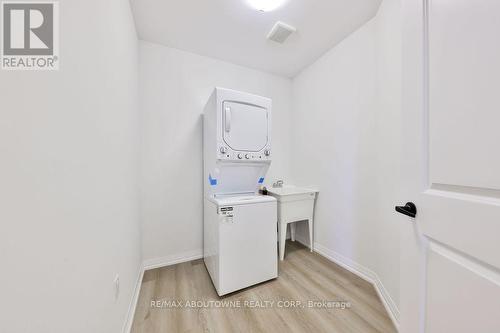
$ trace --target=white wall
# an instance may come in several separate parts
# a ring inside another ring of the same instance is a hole
[[[401,77],[402,73],[401,26],[401,0],[383,0],[376,19],[377,29],[377,68],[377,104],[376,131],[377,153],[377,204],[378,210],[377,219],[377,252],[378,256],[375,266],[375,270],[395,302],[399,307],[399,292],[400,226],[401,220],[394,211],[394,206],[407,198],[400,197],[399,191],[401,187],[400,178],[400,162],[403,158],[401,154],[401,122],[402,106]]]
[[[60,1],[60,70],[52,72],[0,71],[1,108],[0,115],[0,326],[0,332],[119,332],[125,320],[138,274],[141,254],[137,186],[138,171],[137,78],[137,39],[128,1],[124,0]],[[116,273],[120,273],[121,287],[119,297],[115,299],[113,280]]]
[[[376,173],[377,145],[375,141],[376,97],[376,63],[375,34],[376,22],[372,20],[342,42],[295,78],[293,83],[294,111],[293,121],[295,130],[293,164],[294,178],[299,185],[315,185],[321,190],[316,204],[314,237],[315,242],[348,258],[362,264],[373,268],[378,259],[374,243],[374,236],[377,232],[377,217],[373,212],[379,210],[375,202],[377,193],[375,177]]]
[[[268,183],[278,178],[290,179],[291,145],[291,81],[287,79],[186,52],[147,42],[140,41],[140,88],[142,139],[141,176],[141,212],[143,231],[143,256],[147,264],[163,263],[178,259],[202,255],[202,199],[203,195],[202,170],[202,118],[203,108],[215,86],[220,86],[265,96],[273,99],[273,162],[266,179]]]
[[[399,166],[400,69],[401,64],[400,53],[399,0],[384,0],[377,16],[326,54],[294,79],[293,84],[294,109],[293,114],[294,141],[293,164],[293,177],[299,185],[317,185],[321,191],[317,202],[315,220],[315,242],[332,253],[338,254],[373,271],[378,275],[396,306],[399,299],[399,228],[392,207],[401,200],[397,195]],[[300,228],[300,236],[305,237],[304,229]]]

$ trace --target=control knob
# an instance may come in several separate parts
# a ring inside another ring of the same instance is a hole
[[[264,153],[265,156],[270,156],[270,150],[265,150]]]
[[[223,146],[221,147],[220,148],[220,153],[225,154],[227,152],[227,148]]]
[[[250,158],[250,155],[249,154],[245,154],[245,158],[248,159]]]
[[[243,157],[244,156],[240,153],[237,155],[238,159],[242,159]]]

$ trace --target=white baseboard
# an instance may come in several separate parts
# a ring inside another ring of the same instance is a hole
[[[122,333],[130,333],[139,297],[142,282],[145,271],[152,269],[169,266],[202,258],[203,254],[202,249],[178,254],[163,257],[145,260],[139,268],[139,272],[134,291],[129,307],[126,319],[123,326]]]
[[[203,250],[199,249],[201,250],[196,250],[162,257],[151,259],[145,260],[143,264],[144,270],[148,270],[163,267],[185,262],[199,259],[203,257]]]
[[[138,277],[137,278],[136,283],[132,297],[127,314],[127,316],[123,326],[122,331],[124,333],[128,333],[131,331],[133,320],[137,305],[139,297],[141,284],[143,279],[144,271],[142,263],[139,267]]]
[[[333,262],[374,285],[376,291],[391,319],[397,329],[399,330],[399,323],[400,313],[397,306],[380,279],[377,274],[368,268],[336,252],[331,250],[316,242],[314,242],[314,251]],[[306,246],[309,247],[309,241],[300,237],[296,237],[296,241],[297,241]]]

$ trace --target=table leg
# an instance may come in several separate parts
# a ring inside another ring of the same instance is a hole
[[[286,235],[287,227],[287,223],[279,223],[279,252],[280,260],[283,261],[284,259],[285,249]]]
[[[313,219],[311,218],[309,219],[308,220],[309,233],[310,245],[310,252],[313,252]]]

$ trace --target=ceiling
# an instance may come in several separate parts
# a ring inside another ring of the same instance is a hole
[[[257,69],[288,77],[293,77],[331,48],[374,16],[382,0],[289,0],[281,7],[271,12],[262,12],[254,9],[247,5],[246,0],[131,0],[132,7],[138,33],[140,39]],[[266,39],[267,34],[278,20],[294,26],[298,30],[283,44],[279,44]]]

